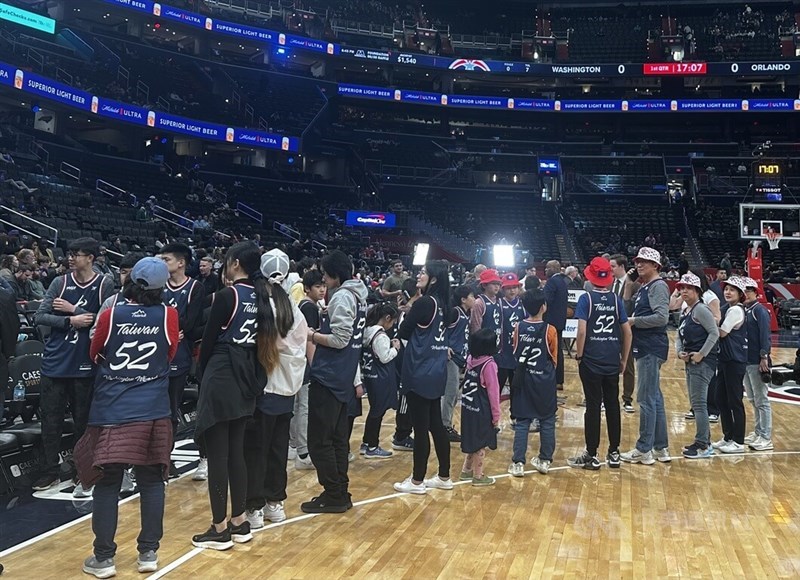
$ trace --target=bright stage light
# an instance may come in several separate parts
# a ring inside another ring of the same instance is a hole
[[[412,264],[414,266],[424,266],[427,260],[429,249],[429,243],[416,243]]]
[[[494,265],[499,268],[513,268],[516,264],[514,254],[514,247],[511,245],[493,245],[493,255]]]

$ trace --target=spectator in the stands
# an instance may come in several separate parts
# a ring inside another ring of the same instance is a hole
[[[567,279],[567,286],[569,290],[583,290],[584,288],[583,282],[582,282],[578,273],[578,269],[574,266],[566,266],[564,273]]]
[[[40,263],[42,258],[44,257],[48,259],[48,263],[55,263],[54,256],[52,250],[48,247],[48,243],[43,240],[34,240],[31,245],[34,255],[36,263]]]
[[[11,255],[4,255],[0,260],[0,277],[1,277],[7,280],[12,280],[15,272],[19,265],[16,255]]]
[[[203,256],[199,262],[199,275],[197,279],[202,285],[204,287],[206,296],[210,296],[221,288],[220,280],[218,275],[214,273],[213,264],[214,266],[214,259],[210,256]]]
[[[392,261],[390,268],[390,275],[384,280],[381,292],[383,298],[389,300],[396,299],[402,293],[402,285],[405,278],[403,270],[403,264],[401,260],[397,259]]]
[[[104,246],[100,246],[100,252],[95,261],[94,268],[95,271],[105,276],[112,276],[113,278],[113,273],[107,262],[107,250]]]
[[[165,245],[172,243],[172,241],[167,235],[166,231],[159,232],[156,241],[155,239],[155,244],[156,248],[160,251]]]
[[[148,209],[146,205],[141,205],[138,209],[136,215],[136,220],[140,222],[146,222],[149,218]]]
[[[732,272],[732,264],[730,258],[730,254],[725,252],[724,256],[720,262],[719,267],[720,269],[725,271],[726,275],[726,279],[731,276]]]
[[[30,282],[33,272],[32,267],[26,264],[21,264],[18,268],[10,282],[16,301],[25,301],[40,300],[45,296],[42,294],[34,294]]]
[[[38,276],[38,282],[42,284],[42,286],[45,290],[49,285],[51,280],[56,276],[53,264],[47,256],[43,255],[38,259],[38,271],[36,272],[34,277]]]

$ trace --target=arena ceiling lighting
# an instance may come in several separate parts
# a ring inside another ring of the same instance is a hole
[[[418,243],[415,247],[413,259],[412,264],[414,266],[424,266],[426,262],[430,247],[428,243]]]
[[[499,268],[513,268],[516,264],[514,254],[514,247],[511,245],[493,245],[493,257],[494,265]]]

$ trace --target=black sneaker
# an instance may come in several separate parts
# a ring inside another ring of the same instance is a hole
[[[348,510],[353,508],[352,496],[348,491],[347,496],[347,504],[346,506]]]
[[[179,473],[174,461],[170,461],[169,474],[169,479],[171,479],[178,478],[180,474]]]
[[[568,466],[575,468],[582,468],[588,470],[600,470],[601,465],[596,455],[589,455],[588,451],[584,451],[582,455],[568,459]]]
[[[32,488],[35,491],[43,491],[48,489],[60,483],[60,480],[58,476],[49,474],[44,474],[33,483]]]
[[[620,468],[620,461],[621,463],[620,455],[618,450],[615,450],[608,453],[606,458],[607,464],[609,468]]]
[[[205,548],[223,551],[232,548],[234,544],[232,540],[231,532],[231,528],[227,527],[221,532],[217,532],[213,524],[205,533],[196,535],[192,537],[192,544],[196,547],[201,548]]]
[[[228,527],[232,541],[238,543],[246,543],[252,540],[252,535],[249,521],[245,520],[242,524],[236,526],[229,522]]]
[[[400,441],[393,439],[392,444],[392,449],[402,451],[413,451],[414,447],[414,439],[410,436]]]
[[[451,427],[446,427],[447,435],[448,433],[448,438],[451,443],[461,443],[461,436],[455,428]]]
[[[684,418],[687,420],[693,420],[695,419],[695,415],[693,409],[690,409],[689,411],[685,413]]]
[[[315,497],[311,500],[301,504],[301,511],[305,513],[345,513],[348,509],[349,498],[343,501],[332,500],[323,493],[321,496]]]

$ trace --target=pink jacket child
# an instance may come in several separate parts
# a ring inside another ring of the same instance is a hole
[[[472,479],[473,486],[482,486],[491,485],[495,482],[493,478],[484,475],[483,464],[487,448],[493,450],[497,448],[497,431],[499,431],[500,411],[500,391],[497,373],[497,366],[493,356],[485,354],[478,356],[469,356],[467,360],[467,370],[462,384],[461,403],[461,423],[462,435],[461,448],[466,456],[461,476],[462,480]],[[496,336],[491,330],[485,329],[480,332]],[[473,351],[474,341],[471,341],[470,350]]]

